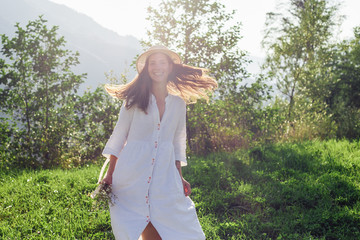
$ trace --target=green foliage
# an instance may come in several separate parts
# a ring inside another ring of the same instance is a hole
[[[240,147],[248,147],[252,141],[258,138],[262,127],[258,125],[257,116],[261,114],[262,101],[268,99],[270,89],[264,82],[264,76],[258,76],[250,86],[243,84],[243,80],[248,79],[250,75],[245,68],[249,61],[246,57],[246,53],[238,48],[241,37],[240,23],[231,24],[234,18],[235,11],[227,13],[223,4],[216,0],[177,0],[173,1],[165,0],[156,7],[149,7],[147,20],[151,22],[151,28],[147,31],[148,39],[142,43],[147,46],[162,44],[180,53],[184,64],[202,67],[210,70],[210,74],[218,81],[219,87],[209,103],[202,101],[188,107],[187,124],[187,133],[189,148],[193,153],[202,154],[217,151],[230,151]]]
[[[266,28],[263,45],[268,51],[265,65],[263,66],[268,72],[269,77],[277,82],[277,89],[289,100],[288,109],[288,121],[292,121],[296,120],[293,115],[295,111],[294,106],[295,98],[299,99],[298,94],[302,97],[309,98],[310,102],[320,100],[322,103],[330,93],[328,86],[333,82],[332,72],[327,66],[333,56],[331,49],[331,42],[333,35],[333,29],[339,22],[337,18],[338,5],[330,1],[320,0],[295,0],[284,5],[288,8],[278,13],[267,13]]]
[[[76,75],[71,72],[71,67],[78,64],[78,54],[65,49],[65,38],[57,36],[57,27],[48,28],[44,19],[41,16],[38,20],[32,21],[24,29],[17,24],[16,36],[11,39],[2,34],[2,52],[6,58],[0,60],[1,71],[0,79],[3,87],[0,91],[0,97],[3,102],[1,106],[1,111],[10,117],[1,122],[1,140],[0,156],[1,161],[0,168],[35,168],[40,167],[49,168],[58,166],[64,168],[71,168],[90,162],[95,162],[101,154],[103,148],[112,131],[117,118],[121,102],[113,100],[105,91],[103,85],[92,91],[86,91],[82,96],[76,95],[76,89],[86,75]],[[110,72],[106,76],[111,83],[124,82],[125,73],[119,77]]]
[[[280,141],[304,141],[312,139],[330,139],[336,137],[337,125],[328,112],[326,104],[325,104],[320,101],[314,101],[310,102],[307,98],[299,94],[294,98],[293,113],[293,121],[288,121],[287,102],[281,98],[277,98],[264,109],[264,116],[260,117],[263,125],[265,127],[265,131],[263,131],[263,136],[264,142],[272,143]]]
[[[359,107],[359,72],[358,68],[359,62],[359,29],[354,29],[355,38],[336,44],[333,40],[333,27],[340,25],[342,17],[338,15],[339,4],[335,1],[313,0],[306,1],[298,0],[284,5],[288,8],[278,13],[268,13],[266,24],[266,30],[263,45],[267,48],[268,52],[266,63],[263,67],[267,70],[269,78],[276,80],[278,89],[289,103],[280,105],[282,116],[286,117],[285,121],[279,123],[277,127],[282,130],[276,139],[295,139],[300,140],[318,138],[344,138],[356,139],[360,136]],[[284,114],[286,109],[288,114]]]
[[[112,98],[105,90],[104,86],[99,86],[93,91],[87,91],[81,96],[77,96],[74,102],[74,109],[73,128],[68,141],[68,151],[62,155],[60,163],[62,168],[71,168],[91,162],[103,161],[102,157],[102,151],[113,130],[116,123],[122,102],[115,98]],[[126,82],[126,71],[118,77],[113,72],[105,73],[105,76],[108,82],[112,84],[122,84]]]
[[[224,98],[238,92],[237,88],[241,80],[249,76],[244,66],[249,62],[245,57],[245,52],[240,50],[238,46],[239,41],[242,37],[240,34],[241,23],[229,24],[234,18],[235,10],[229,13],[225,11],[225,6],[219,0],[164,0],[156,7],[148,6],[148,14],[147,19],[150,23],[151,27],[147,32],[148,39],[142,42],[145,46],[149,46],[157,44],[162,44],[177,51],[180,55],[184,64],[207,68],[219,83],[218,98]]]
[[[68,151],[62,156],[61,165],[64,168],[70,168],[76,166],[82,165],[88,162],[94,162],[99,158],[106,143],[112,132],[118,117],[121,102],[109,96],[106,92],[103,86],[100,86],[93,91],[87,91],[81,96],[77,96],[74,113],[75,113],[74,122],[73,124],[74,128],[68,140],[69,144]]]
[[[226,151],[233,151],[240,148],[248,148],[255,145],[259,142],[263,141],[267,129],[265,125],[266,121],[263,117],[266,111],[262,107],[262,103],[269,95],[268,88],[261,81],[257,81],[250,86],[252,87],[242,86],[240,91],[235,98],[223,100],[219,99],[213,99],[209,104],[204,101],[200,101],[192,106],[188,106],[188,133],[195,133],[188,138],[188,143],[192,152],[201,155],[211,152]]]
[[[334,83],[329,87],[330,95],[326,100],[329,106],[329,108],[338,126],[337,136],[341,138],[342,137],[353,139],[359,138],[360,134],[360,72],[359,68],[360,60],[360,27],[354,28],[354,37],[351,39],[338,44],[336,46],[333,50],[334,54],[333,62],[329,64],[332,68],[334,72]]]
[[[79,63],[77,54],[65,49],[65,41],[63,37],[58,37],[57,33],[58,27],[47,28],[46,21],[41,17],[34,21],[30,21],[24,29],[17,23],[15,36],[10,38],[2,33],[1,38],[2,45],[1,52],[5,58],[0,61],[1,68],[0,77],[0,84],[4,87],[0,89],[1,111],[12,118],[8,120],[17,124],[18,132],[12,135],[12,141],[16,142],[17,148],[13,149],[16,154],[16,160],[13,164],[24,166],[35,166],[40,165],[47,167],[57,165],[59,159],[66,150],[67,145],[65,139],[70,135],[76,90],[86,75],[76,75],[71,72],[71,68]]]
[[[0,150],[0,169],[8,169],[12,162],[16,161],[15,160],[16,153],[13,152],[13,148],[14,149],[18,148],[17,143],[13,143],[11,139],[11,138],[16,130],[14,126],[12,126],[6,121],[2,118],[0,118],[1,119],[0,124],[0,143],[1,141]]]
[[[232,153],[218,153],[202,157],[191,156],[188,160],[189,166],[183,169],[183,175],[192,185],[192,198],[195,203],[200,222],[208,239],[347,239],[360,239],[360,233],[360,184],[360,141],[312,141],[301,143],[288,143],[263,145],[247,150],[236,151]],[[96,208],[95,201],[88,195],[95,189],[100,166],[90,165],[77,169],[65,170],[42,170],[38,171],[24,170],[0,171],[0,239],[74,239],[113,239],[108,211]]]

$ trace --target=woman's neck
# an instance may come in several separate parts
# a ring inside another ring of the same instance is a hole
[[[156,84],[158,85],[153,84],[152,89],[152,94],[154,95],[156,99],[166,99],[164,98],[168,95],[167,86],[165,85]]]

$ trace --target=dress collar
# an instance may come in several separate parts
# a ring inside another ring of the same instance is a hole
[[[156,97],[154,96],[155,95],[151,93],[151,97],[150,98],[151,102],[157,103],[156,102]],[[168,94],[165,98],[165,103],[167,103],[171,97],[172,95],[168,93]]]

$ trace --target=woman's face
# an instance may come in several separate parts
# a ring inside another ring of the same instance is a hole
[[[172,65],[169,61],[167,55],[166,55],[162,53],[155,53],[151,55],[150,55],[149,59],[148,68],[149,75],[153,82],[160,83],[167,83],[167,81],[168,77],[172,70]]]

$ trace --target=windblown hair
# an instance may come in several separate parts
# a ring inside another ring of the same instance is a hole
[[[208,70],[183,64],[175,64],[169,57],[168,59],[173,65],[173,70],[168,79],[167,89],[169,94],[180,96],[186,103],[195,103],[197,99],[202,98],[208,99],[207,93],[215,89],[217,86],[216,80],[208,75]],[[129,109],[134,105],[138,107],[146,113],[150,98],[152,86],[152,81],[148,72],[148,60],[147,60],[143,69],[131,82],[124,85],[105,85],[106,91],[112,96],[125,101],[126,108]]]

